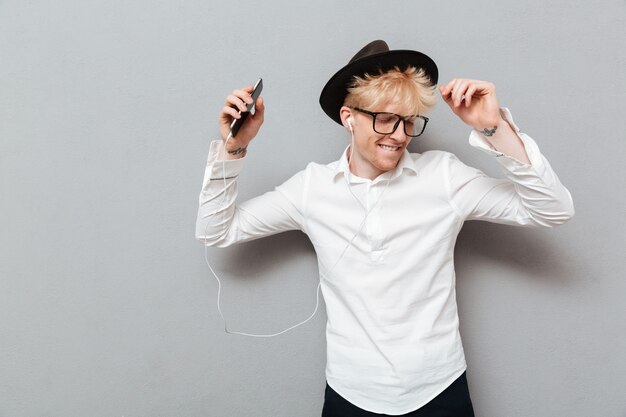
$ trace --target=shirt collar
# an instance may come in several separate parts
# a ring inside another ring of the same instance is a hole
[[[371,182],[377,182],[386,179],[394,179],[403,174],[405,170],[417,174],[418,172],[410,153],[405,149],[396,167],[392,171],[382,174]],[[362,178],[350,174],[347,156],[347,152],[350,146],[347,146],[337,164],[335,171],[334,178],[337,179],[340,174],[354,182],[366,182],[370,180]]]

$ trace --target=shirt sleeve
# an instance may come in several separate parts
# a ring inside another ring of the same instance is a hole
[[[208,246],[224,247],[239,242],[243,242],[289,230],[302,230],[302,204],[303,200],[305,171],[300,172],[274,190],[240,204],[236,204],[237,190],[237,179],[243,168],[245,157],[233,160],[216,160],[222,145],[220,141],[213,141],[211,145],[199,200],[199,207],[195,234],[196,238]]]
[[[570,193],[560,181],[547,160],[541,153],[535,141],[527,135],[521,132],[514,122],[508,109],[501,109],[504,118],[512,127],[523,143],[532,165],[526,164],[493,148],[482,134],[475,130],[470,133],[469,143],[473,146],[496,158],[503,169],[506,179],[497,179],[489,177],[479,170],[465,165],[452,154],[448,158],[446,170],[448,177],[447,185],[451,204],[459,216],[465,220],[482,220],[513,225],[554,227],[564,223],[573,217],[574,213],[573,201]]]

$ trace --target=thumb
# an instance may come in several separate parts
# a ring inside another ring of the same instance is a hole
[[[255,107],[255,111],[253,117],[256,120],[263,121],[264,117],[265,105],[264,101],[262,97],[259,97],[256,102]]]

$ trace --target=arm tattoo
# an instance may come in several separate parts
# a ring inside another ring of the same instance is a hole
[[[494,135],[497,129],[497,126],[494,126],[492,129],[486,128],[483,129],[481,133],[483,133],[485,136],[490,137]]]

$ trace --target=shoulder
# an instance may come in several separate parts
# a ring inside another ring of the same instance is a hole
[[[329,163],[309,162],[303,171],[307,177],[318,179],[330,179],[334,177],[338,172],[340,162],[341,161],[337,160]]]
[[[452,152],[437,150],[432,150],[422,153],[414,154],[410,154],[416,171],[422,179],[428,178],[430,180],[442,179],[445,181],[449,181],[454,178],[461,177],[473,177],[483,175],[482,172],[477,169],[467,165],[463,162]]]
[[[282,184],[276,188],[280,189],[290,188],[292,190],[298,189],[302,191],[311,181],[318,181],[332,178],[337,172],[338,161],[337,161],[326,164],[314,162],[308,163],[305,168],[297,172]]]
[[[447,151],[437,150],[430,150],[422,153],[411,153],[409,154],[412,160],[414,167],[418,170],[427,168],[430,169],[440,169],[442,168],[451,162],[459,161],[455,154]]]

